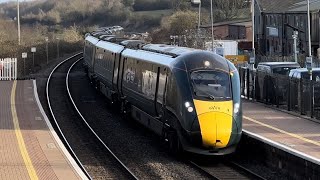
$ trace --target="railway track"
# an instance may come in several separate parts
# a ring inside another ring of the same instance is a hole
[[[51,72],[47,81],[46,90],[47,100],[53,123],[55,126],[56,130],[74,158],[85,173],[89,179],[138,179],[120,160],[101,139],[90,126],[80,112],[74,102],[69,87],[69,77],[73,66],[82,59],[82,52],[67,59],[56,66]]]
[[[230,161],[223,162],[219,162],[215,164],[204,165],[193,161],[189,161],[192,165],[200,171],[213,179],[220,180],[224,179],[237,180],[245,180],[252,179],[259,180],[257,179],[264,180],[266,179],[262,177],[257,174],[238,164],[234,162]]]

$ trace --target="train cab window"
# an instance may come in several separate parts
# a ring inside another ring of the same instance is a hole
[[[230,77],[228,73],[219,71],[215,71],[209,70],[211,71],[195,71],[191,73],[191,78],[195,97],[203,98],[207,99],[216,100],[224,99],[222,100],[231,99]]]
[[[277,67],[273,69],[272,72],[274,74],[288,75],[291,69],[295,69],[292,67]]]

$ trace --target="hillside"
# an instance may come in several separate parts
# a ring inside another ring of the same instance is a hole
[[[47,26],[69,27],[74,25],[84,27],[100,26],[117,25],[121,25],[127,28],[137,30],[148,30],[159,26],[163,17],[169,16],[178,10],[192,10],[197,12],[197,7],[193,7],[189,0],[85,0],[34,0],[36,1],[25,2],[21,2],[20,5],[21,23],[29,25],[36,24]],[[235,2],[242,2],[238,0],[214,0],[215,18],[217,20],[235,18],[237,14],[233,15],[230,11]],[[8,3],[0,4],[0,16],[11,19],[16,18],[16,2],[12,2]],[[209,0],[203,0],[204,14],[205,16],[207,11],[206,11],[210,6]],[[247,5],[244,0],[238,7],[244,9]],[[225,2],[229,1],[229,4],[225,4]]]

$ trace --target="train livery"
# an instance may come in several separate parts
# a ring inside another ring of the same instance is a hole
[[[240,93],[240,82],[238,72],[234,65],[224,58],[207,51],[173,46],[162,44],[149,44],[136,40],[127,40],[113,36],[101,38],[88,34],[85,39],[84,54],[84,65],[90,79],[94,86],[112,102],[120,107],[122,113],[126,113],[134,119],[153,131],[164,139],[173,153],[184,151],[207,155],[222,155],[229,154],[234,152],[242,134],[242,109]]]

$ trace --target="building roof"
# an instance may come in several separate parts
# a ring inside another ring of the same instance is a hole
[[[217,22],[213,24],[213,27],[228,25],[241,26],[252,26],[252,20],[250,19],[245,18],[247,19],[241,19],[233,20],[229,21]],[[207,28],[211,28],[211,24],[207,24],[209,25],[203,25],[200,27]]]
[[[289,11],[298,12],[306,12],[307,10],[307,1],[303,1],[296,3],[291,6]],[[312,11],[319,10],[320,8],[320,0],[310,0],[310,10]]]
[[[302,1],[303,0],[256,0],[257,3],[261,11],[267,13],[280,13],[288,11],[290,6],[293,6],[291,5]]]

